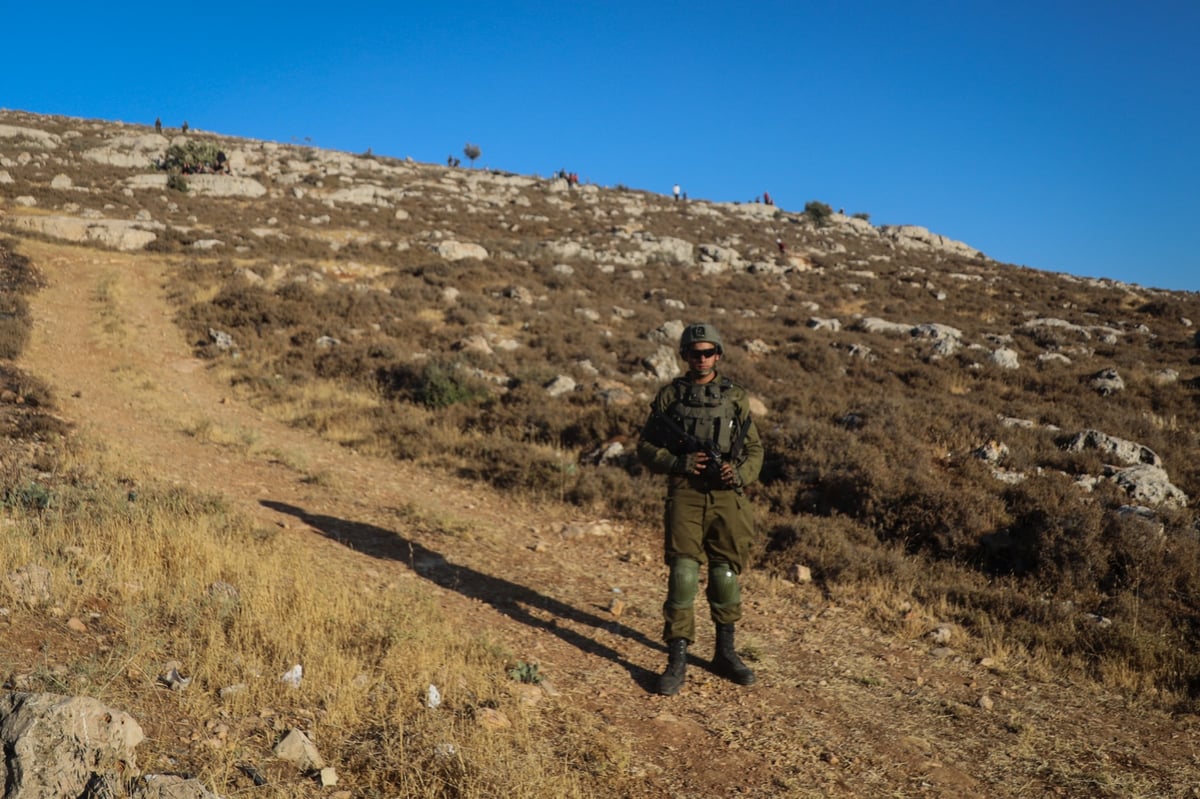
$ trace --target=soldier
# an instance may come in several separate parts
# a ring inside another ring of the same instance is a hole
[[[678,694],[685,680],[688,647],[695,639],[694,601],[698,590],[700,566],[707,564],[706,596],[716,629],[716,647],[712,662],[712,671],[740,685],[753,685],[756,675],[736,654],[734,642],[735,625],[742,613],[738,575],[746,564],[754,531],[752,513],[742,487],[757,480],[763,461],[763,446],[750,415],[746,391],[715,371],[723,355],[723,343],[715,327],[707,323],[688,324],[681,337],[680,354],[688,364],[688,373],[658,391],[638,444],[638,458],[653,472],[668,474],[664,558],[670,569],[666,602],[663,606],[664,637],[669,649],[668,664],[658,683],[659,694]]]

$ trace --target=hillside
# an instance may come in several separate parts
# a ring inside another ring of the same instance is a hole
[[[72,481],[73,440],[99,449],[131,496],[165,485],[220,498],[298,560],[319,564],[328,582],[380,593],[418,588],[456,627],[546,674],[550,684],[532,702],[504,689],[497,706],[518,723],[488,733],[554,755],[585,796],[1194,796],[1200,605],[1195,497],[1199,496],[1197,296],[1013,267],[916,226],[875,227],[866,219],[656,194],[189,132],[0,111],[0,230],[9,274],[7,328],[5,489]],[[683,321],[712,319],[729,341],[728,372],[751,392],[769,456],[762,483],[751,491],[763,540],[743,587],[748,606],[738,643],[760,673],[759,685],[740,690],[704,670],[713,635],[703,615],[686,689],[671,699],[651,693],[666,652],[657,635],[666,572],[658,555],[661,484],[628,457],[650,395],[680,368],[672,351]],[[211,765],[211,731],[219,719],[251,761],[269,762],[268,706],[200,711],[161,700],[151,683],[130,690],[131,711],[147,730],[142,767],[201,774],[220,795],[268,789]],[[104,658],[105,635],[61,627],[79,608],[13,610],[3,631],[4,670],[48,691],[65,683],[39,680],[39,665]],[[346,796],[386,795],[396,753],[356,760],[361,743],[321,722],[319,692],[296,716],[335,757]],[[171,155],[221,151],[229,170],[171,168]],[[469,776],[421,795],[487,796],[488,774]],[[319,791],[311,782],[274,770],[276,796]],[[110,685],[66,684],[101,695]]]

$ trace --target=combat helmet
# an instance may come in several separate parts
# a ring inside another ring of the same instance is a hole
[[[713,324],[705,322],[698,322],[687,325],[684,329],[680,341],[680,353],[684,352],[697,343],[705,342],[713,344],[716,348],[719,354],[723,354],[723,344],[720,335]]]

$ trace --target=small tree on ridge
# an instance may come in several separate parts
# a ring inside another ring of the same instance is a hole
[[[804,210],[805,215],[818,227],[824,227],[832,215],[832,209],[828,204],[814,200],[806,203]]]

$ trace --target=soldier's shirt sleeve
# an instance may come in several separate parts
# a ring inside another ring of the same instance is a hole
[[[665,401],[664,392],[660,391],[653,402],[650,412],[641,432],[637,446],[637,454],[639,461],[651,471],[657,473],[669,473],[676,459],[675,455],[663,445],[664,438],[661,426],[655,417],[665,409]]]
[[[764,448],[755,423],[752,417],[744,442],[740,460],[736,467],[743,484],[747,485],[758,480],[764,460]]]

